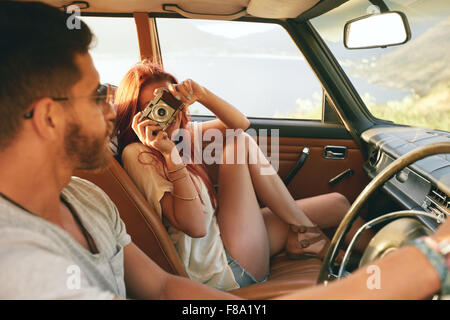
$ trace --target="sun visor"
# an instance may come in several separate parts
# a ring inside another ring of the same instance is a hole
[[[247,7],[247,13],[251,15],[256,17],[267,18],[279,19],[286,18],[295,18],[310,9],[321,0],[251,0]]]

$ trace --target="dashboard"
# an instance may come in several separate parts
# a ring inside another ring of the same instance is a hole
[[[383,185],[383,190],[406,209],[421,210],[443,218],[450,216],[450,154],[440,154],[427,157],[412,164],[400,171]],[[450,133],[436,130],[396,126],[394,127],[380,127],[369,129],[362,134],[362,138],[368,145],[368,159],[364,165],[364,169],[370,178],[374,177],[399,157],[421,146],[437,142],[450,142]],[[427,218],[419,218],[432,229],[436,228],[435,222]]]

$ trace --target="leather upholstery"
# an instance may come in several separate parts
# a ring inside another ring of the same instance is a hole
[[[94,172],[77,171],[76,175],[94,183],[105,191],[116,205],[134,243],[167,272],[186,277],[186,272],[171,241],[167,232],[158,216],[152,209],[119,163],[115,159],[105,170]],[[283,253],[272,259],[269,280],[266,282],[231,291],[236,295],[250,299],[266,299],[315,284],[321,265],[320,261],[316,259],[300,260],[289,260]]]
[[[161,220],[151,207],[124,170],[115,159],[105,170],[95,172],[89,171],[81,171],[76,173],[77,176],[88,180],[94,183],[105,191],[118,208],[120,215],[126,226],[128,232],[131,236],[134,243],[150,257],[162,268],[168,272],[174,274],[187,277],[185,269],[178,257],[178,255]]]
[[[279,137],[279,169],[278,174],[284,179],[289,173],[294,166],[300,156],[301,151],[306,147],[310,148],[310,153],[304,165],[288,186],[290,192],[294,199],[298,199],[334,192],[338,192],[346,196],[351,204],[368,183],[369,181],[363,169],[363,165],[365,161],[363,154],[359,148],[353,140],[339,139],[325,139],[303,138]],[[343,146],[347,147],[347,156],[344,160],[328,159],[324,158],[323,151],[325,146]],[[329,186],[328,181],[349,168],[354,169],[354,175],[350,177],[345,178],[339,183],[333,186]],[[267,148],[268,155],[271,156],[270,139],[268,137]]]
[[[363,169],[363,165],[365,161],[363,154],[359,148],[353,140],[341,139],[296,138],[290,137],[279,137],[279,144],[278,155],[271,153],[271,145],[269,136],[267,143],[267,156],[274,158],[278,157],[279,161],[278,175],[283,179],[288,175],[290,171],[295,165],[304,147],[308,147],[310,152],[303,166],[300,170],[294,177],[288,187],[289,190],[294,199],[301,199],[327,193],[337,192],[343,194],[352,203],[363,189],[368,184],[369,180]],[[347,149],[347,155],[344,160],[328,159],[324,158],[323,151],[326,146],[345,146]],[[328,181],[348,169],[353,169],[354,175],[345,178],[335,185],[329,185]],[[206,167],[210,176],[214,183],[217,181],[218,171],[217,165],[210,165]],[[205,142],[204,147],[210,142]]]
[[[231,293],[246,299],[253,299],[257,300],[264,299],[270,299],[297,290],[311,286],[316,283],[321,264],[321,260],[312,258],[304,260],[290,260],[284,252],[271,259],[271,268],[268,282],[260,283],[231,291]]]

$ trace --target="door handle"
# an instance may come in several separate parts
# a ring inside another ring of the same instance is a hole
[[[324,158],[329,159],[333,159],[342,160],[346,158],[347,152],[347,147],[343,146],[328,146],[324,147],[324,153],[323,151]]]
[[[286,177],[284,182],[287,187],[291,181],[301,168],[305,162],[309,154],[309,148],[305,147],[303,150],[301,155],[293,169],[290,172],[287,177]]]
[[[328,182],[330,186],[333,186],[342,181],[344,178],[353,176],[354,174],[354,170],[350,168],[349,168],[335,177],[329,180],[329,182]]]

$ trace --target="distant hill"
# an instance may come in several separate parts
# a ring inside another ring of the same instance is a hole
[[[442,82],[433,88],[423,96],[415,95],[406,97],[398,101],[390,101],[385,104],[377,104],[370,101],[365,101],[367,106],[373,115],[382,119],[388,119],[401,124],[405,124],[422,127],[438,129],[446,131],[450,131],[450,80]]]
[[[181,28],[180,24],[171,24],[160,21],[161,25],[158,30],[160,34],[160,40],[162,49],[171,54],[184,54],[197,55],[212,54],[216,55],[221,52],[225,54],[243,54],[247,55],[258,54],[265,54],[286,55],[296,57],[302,56],[291,40],[285,41],[290,36],[283,30],[276,30],[278,29],[269,30],[263,33],[254,33],[236,38],[232,39],[221,36],[218,36],[202,30],[190,23],[183,23]],[[286,38],[280,36],[280,33],[286,33]]]
[[[450,79],[450,16],[406,44],[398,47],[394,51],[389,52],[377,59],[373,59],[364,63],[353,64],[350,70],[351,74],[367,78],[370,82],[384,87],[400,89],[413,89],[416,94],[423,96],[438,84]]]
[[[413,39],[404,45],[374,50],[349,50],[344,48],[341,41],[335,43],[330,41],[328,44],[346,70],[353,76],[364,78],[371,83],[382,87],[409,91],[413,90],[417,94],[424,95],[432,88],[443,81],[450,79],[450,30],[450,16],[424,32],[416,30],[417,38],[413,32]],[[248,56],[255,55],[271,55],[281,57],[301,57],[301,55],[293,42],[279,35],[285,31],[275,29],[260,33],[255,33],[232,39],[211,34],[202,30],[191,24],[187,23],[182,27],[178,24],[167,24],[159,29],[162,39],[168,39],[168,41],[160,40],[164,50],[171,55],[191,55],[198,56],[221,53],[227,55],[244,54]]]

